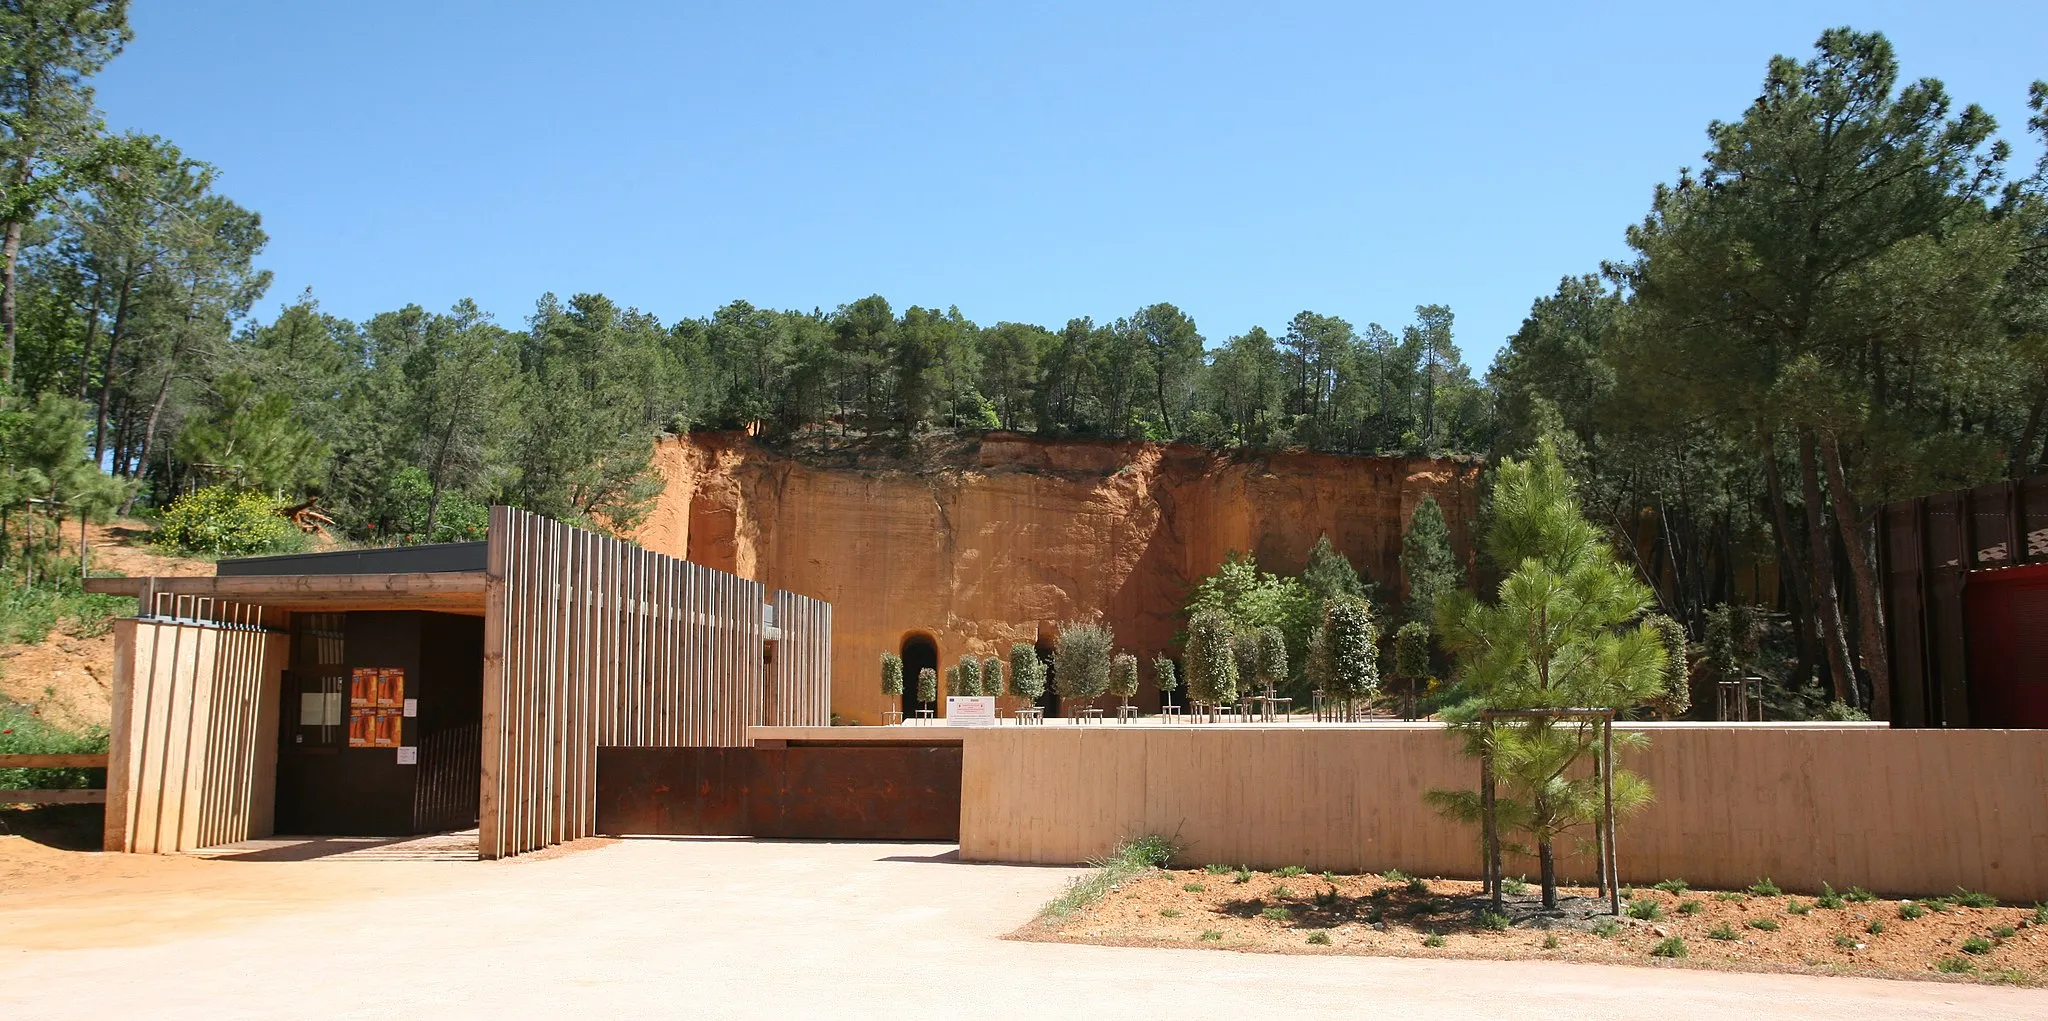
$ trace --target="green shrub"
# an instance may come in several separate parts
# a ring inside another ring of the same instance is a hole
[[[1689,916],[1701,913],[1704,909],[1704,903],[1695,899],[1689,899],[1679,902],[1677,910],[1680,914]]]
[[[1813,909],[1813,905],[1795,899],[1787,901],[1786,910],[1790,914],[1802,916],[1806,915]]]
[[[1877,935],[1882,934],[1885,930],[1885,926],[1883,920],[1872,919],[1866,927],[1866,932],[1871,935]]]
[[[1660,902],[1650,899],[1638,899],[1630,902],[1625,912],[1632,918],[1649,921],[1661,920],[1665,915]]]
[[[1428,883],[1419,877],[1415,877],[1408,880],[1404,888],[1407,893],[1418,896],[1427,895],[1430,891]]]
[[[1748,919],[1744,924],[1750,928],[1762,931],[1771,932],[1779,931],[1780,926],[1776,921],[1768,918]]]
[[[1620,932],[1620,924],[1611,918],[1603,918],[1592,925],[1592,930],[1595,934],[1604,938],[1611,938]]]
[[[1561,943],[1555,933],[1546,934],[1542,945],[1544,949],[1558,949]]]
[[[1288,899],[1294,896],[1293,892],[1288,886],[1283,883],[1272,890],[1271,895],[1276,898],[1283,899]]]
[[[1665,938],[1656,944],[1650,952],[1651,956],[1676,959],[1688,957],[1688,949],[1682,938],[1674,936]]]
[[[48,723],[35,708],[0,698],[0,754],[102,754],[108,751],[108,734],[103,728],[95,727],[83,733],[74,733]],[[104,772],[90,769],[0,768],[0,789],[75,789],[101,786],[97,778]]]
[[[1749,886],[1749,892],[1758,896],[1780,896],[1783,892],[1768,876]]]
[[[1843,895],[1844,901],[1859,903],[1875,901],[1876,897],[1873,893],[1858,886],[1853,886]]]
[[[1431,934],[1423,939],[1422,945],[1429,948],[1440,948],[1445,945],[1445,941],[1441,935],[1437,934]]]
[[[1229,616],[1218,610],[1205,610],[1197,613],[1190,621],[1184,655],[1189,696],[1198,703],[1227,704],[1237,700],[1240,681],[1234,646],[1235,637]]]
[[[1159,913],[1161,917],[1170,918],[1178,917],[1183,913],[1177,909],[1171,908],[1161,909]]]
[[[1528,883],[1524,877],[1504,877],[1501,882],[1503,894],[1515,896],[1526,894],[1530,888]]]
[[[164,510],[154,540],[172,550],[211,556],[239,556],[293,552],[305,548],[307,538],[278,513],[277,502],[260,493],[233,490],[223,485],[201,489],[177,498]]]
[[[1205,892],[1206,888],[1203,884],[1190,882],[1184,883],[1182,888],[1186,892],[1194,893]]]
[[[1219,864],[1210,864],[1203,867],[1205,872],[1212,875],[1228,875],[1236,870],[1231,866]]]
[[[1683,894],[1689,891],[1689,886],[1687,881],[1681,878],[1663,880],[1655,884],[1653,889],[1673,894]]]
[[[1898,913],[1900,919],[1909,921],[1919,919],[1927,914],[1927,909],[1920,902],[1907,902],[1900,906]]]
[[[1232,880],[1233,884],[1245,884],[1249,882],[1254,875],[1248,868],[1240,867],[1232,873]]]
[[[1389,869],[1381,874],[1382,879],[1391,883],[1401,883],[1407,881],[1409,878],[1405,873],[1398,869]]]
[[[2031,924],[2038,926],[2048,926],[2048,903],[2037,903],[2029,920]]]
[[[1985,893],[1970,891],[1959,887],[1957,893],[1950,899],[1955,903],[1963,907],[1976,908],[1994,908],[1998,906],[1997,898]]]
[[[1261,910],[1260,917],[1271,921],[1282,922],[1290,921],[1292,917],[1291,911],[1286,906],[1267,906]]]
[[[1990,931],[1993,938],[2000,940],[2010,939],[2017,934],[2017,928],[2005,925],[1993,926]]]
[[[1846,934],[1837,934],[1834,938],[1835,945],[1839,948],[1846,949],[1855,949],[1857,945],[1857,941],[1852,937]]]
[[[1510,918],[1505,914],[1488,910],[1480,912],[1478,919],[1481,927],[1489,930],[1500,931],[1508,929],[1511,923]]]
[[[1740,902],[1748,899],[1747,895],[1739,892],[1725,891],[1713,893],[1714,900],[1728,902]]]
[[[1719,924],[1707,934],[1709,938],[1721,941],[1735,941],[1739,936],[1726,922]]]
[[[1975,972],[1976,966],[1965,958],[1950,956],[1937,961],[1934,967],[1937,971],[1947,974],[1965,974]]]
[[[1293,878],[1303,875],[1306,871],[1302,866],[1294,865],[1289,865],[1276,870],[1275,875],[1281,878]]]
[[[1206,941],[1220,941],[1222,938],[1222,933],[1217,930],[1206,930],[1200,935],[1200,939]]]
[[[1992,940],[1980,935],[1965,938],[1960,948],[1964,953],[1974,955],[1981,955],[1990,953],[1994,946]]]
[[[1841,909],[1845,903],[1845,898],[1835,892],[1829,884],[1823,883],[1823,893],[1817,898],[1816,903],[1819,907],[1827,909]]]
[[[1041,908],[1040,919],[1066,917],[1096,901],[1125,882],[1164,866],[1179,853],[1179,847],[1171,839],[1158,835],[1145,835],[1119,844],[1107,858],[1091,862],[1096,867],[1088,874],[1072,879],[1056,898]],[[930,674],[927,667],[920,674]]]
[[[1308,944],[1326,946],[1331,944],[1331,940],[1327,932],[1323,931],[1316,931],[1308,936],[1306,941]]]

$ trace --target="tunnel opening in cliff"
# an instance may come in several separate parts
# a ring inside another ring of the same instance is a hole
[[[1034,647],[1034,652],[1044,668],[1045,678],[1045,687],[1037,701],[1037,705],[1043,712],[1046,717],[1056,718],[1060,716],[1061,700],[1054,681],[1053,648],[1042,636]]]
[[[921,708],[922,704],[918,702],[918,679],[920,669],[931,668],[937,675],[939,659],[936,642],[930,635],[923,633],[912,633],[903,636],[899,654],[902,660],[905,680],[905,691],[902,697],[902,708],[906,717],[916,708]]]

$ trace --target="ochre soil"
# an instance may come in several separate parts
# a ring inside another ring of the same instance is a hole
[[[1503,931],[1480,925],[1480,883],[1428,879],[1425,894],[1379,876],[1279,875],[1255,872],[1242,884],[1230,873],[1168,869],[1135,879],[1064,919],[1042,919],[1013,934],[1019,939],[1121,946],[1166,946],[1251,952],[1499,959],[1538,959],[1921,979],[1959,979],[2036,985],[2048,981],[2048,927],[2036,926],[2034,908],[1972,908],[1928,902],[1925,916],[1906,921],[1898,899],[1849,902],[1839,909],[1817,907],[1811,896],[1767,896],[1699,891],[1674,894],[1648,889],[1631,890],[1635,898],[1658,903],[1663,917],[1645,921],[1622,915],[1611,936],[1592,931],[1605,917],[1559,917],[1543,928],[1534,887],[1513,899],[1515,924]],[[1683,939],[1688,955],[1680,960],[1651,956],[1652,948],[1672,936]],[[1973,935],[1995,943],[1988,953],[1966,954],[1961,947]],[[1942,960],[1967,962],[1969,971],[1946,973],[1936,967]],[[1724,925],[1736,935],[1731,941],[1708,935]],[[1568,895],[1591,900],[1597,891],[1571,888]],[[1775,932],[1750,927],[1752,920],[1775,922]],[[1263,915],[1268,908],[1285,908],[1284,921]],[[1699,905],[1694,914],[1679,913],[1682,902]],[[1995,939],[1993,929],[2004,925],[2015,932]],[[1871,921],[1882,921],[1882,933],[1868,932]],[[1431,935],[1441,937],[1441,946],[1423,945]],[[1309,943],[1320,932],[1329,944]]]
[[[61,729],[79,731],[109,724],[113,640],[110,632],[87,638],[69,634],[70,621],[61,621],[42,643],[0,646],[0,697],[31,706]],[[164,555],[146,548],[147,527],[134,521],[87,525],[91,573],[133,576],[212,576],[215,569],[211,561]],[[65,552],[75,553],[78,534],[74,526],[65,528]]]
[[[77,849],[98,844],[98,806],[60,806],[55,809],[0,811],[0,949],[62,949],[151,944],[200,930],[215,929],[253,919],[292,913],[342,900],[385,894],[423,893],[466,882],[481,881],[503,869],[524,867],[614,842],[611,838],[588,838],[500,861],[407,860],[379,856],[383,849],[303,861],[255,861],[185,855],[113,854]]]

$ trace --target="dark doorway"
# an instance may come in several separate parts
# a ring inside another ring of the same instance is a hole
[[[355,836],[398,836],[466,828],[476,824],[480,781],[482,619],[474,617],[415,611],[367,611],[342,614],[301,614],[294,620],[292,669],[287,673],[277,769],[275,827],[277,833]]]
[[[919,702],[919,674],[922,669],[929,668],[937,674],[939,658],[935,640],[924,634],[912,634],[904,637],[900,654],[903,664],[905,689],[902,698],[902,708],[906,717],[912,717],[917,709],[925,707]]]
[[[1053,655],[1051,646],[1042,639],[1033,648],[1044,669],[1045,677],[1045,687],[1037,703],[1046,718],[1056,718],[1060,716],[1061,700],[1056,687],[1054,675]]]

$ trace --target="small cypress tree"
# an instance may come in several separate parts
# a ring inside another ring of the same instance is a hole
[[[1054,656],[1054,682],[1062,698],[1086,701],[1092,701],[1107,691],[1110,681],[1110,669],[1115,637],[1108,627],[1096,623],[1070,622],[1062,626],[1056,642]]]
[[[1361,599],[1334,599],[1326,603],[1324,633],[1329,652],[1330,675],[1335,692],[1346,699],[1370,697],[1378,691],[1378,631],[1370,611],[1370,605]]]
[[[1043,696],[1045,688],[1045,676],[1042,662],[1038,658],[1034,646],[1019,642],[1012,645],[1010,664],[1010,693],[1035,703]]]
[[[1257,631],[1258,655],[1258,666],[1257,681],[1262,685],[1267,696],[1273,696],[1276,683],[1287,676],[1289,665],[1285,634],[1278,626],[1267,625]]]
[[[917,694],[919,702],[924,705],[929,705],[937,701],[938,681],[935,670],[930,667],[924,667],[919,670],[917,681]]]
[[[1236,702],[1239,678],[1234,638],[1229,618],[1220,611],[1206,610],[1197,613],[1190,622],[1188,639],[1184,650],[1189,694],[1196,702],[1216,705]]]
[[[1155,657],[1153,664],[1155,682],[1162,694],[1163,704],[1172,705],[1171,693],[1178,688],[1179,684],[1175,662],[1163,653]]]
[[[1131,698],[1137,694],[1139,683],[1138,661],[1135,655],[1128,653],[1122,653],[1115,656],[1112,662],[1110,674],[1109,692],[1118,697],[1123,705],[1128,706]]]
[[[980,660],[971,656],[962,660],[957,667],[958,690],[954,693],[962,697],[974,697],[983,694],[981,681]]]
[[[1255,685],[1261,683],[1260,644],[1258,631],[1254,628],[1238,625],[1233,627],[1231,648],[1236,662],[1239,685],[1238,698],[1250,698]]]
[[[1419,621],[1412,621],[1402,625],[1396,632],[1393,644],[1393,668],[1395,676],[1401,681],[1410,697],[1407,715],[1413,716],[1413,698],[1420,695],[1423,680],[1430,675],[1429,647],[1430,635],[1428,627]]]
[[[886,652],[881,655],[881,691],[885,696],[900,697],[904,692],[903,664],[900,655]]]
[[[1665,652],[1665,660],[1660,693],[1649,701],[1648,706],[1666,720],[1683,715],[1691,707],[1691,700],[1688,638],[1683,625],[1672,617],[1658,613],[1647,616],[1646,622],[1655,629]]]
[[[981,678],[982,693],[987,696],[1000,696],[1004,694],[1004,679],[1002,662],[999,657],[989,656],[984,659]]]

